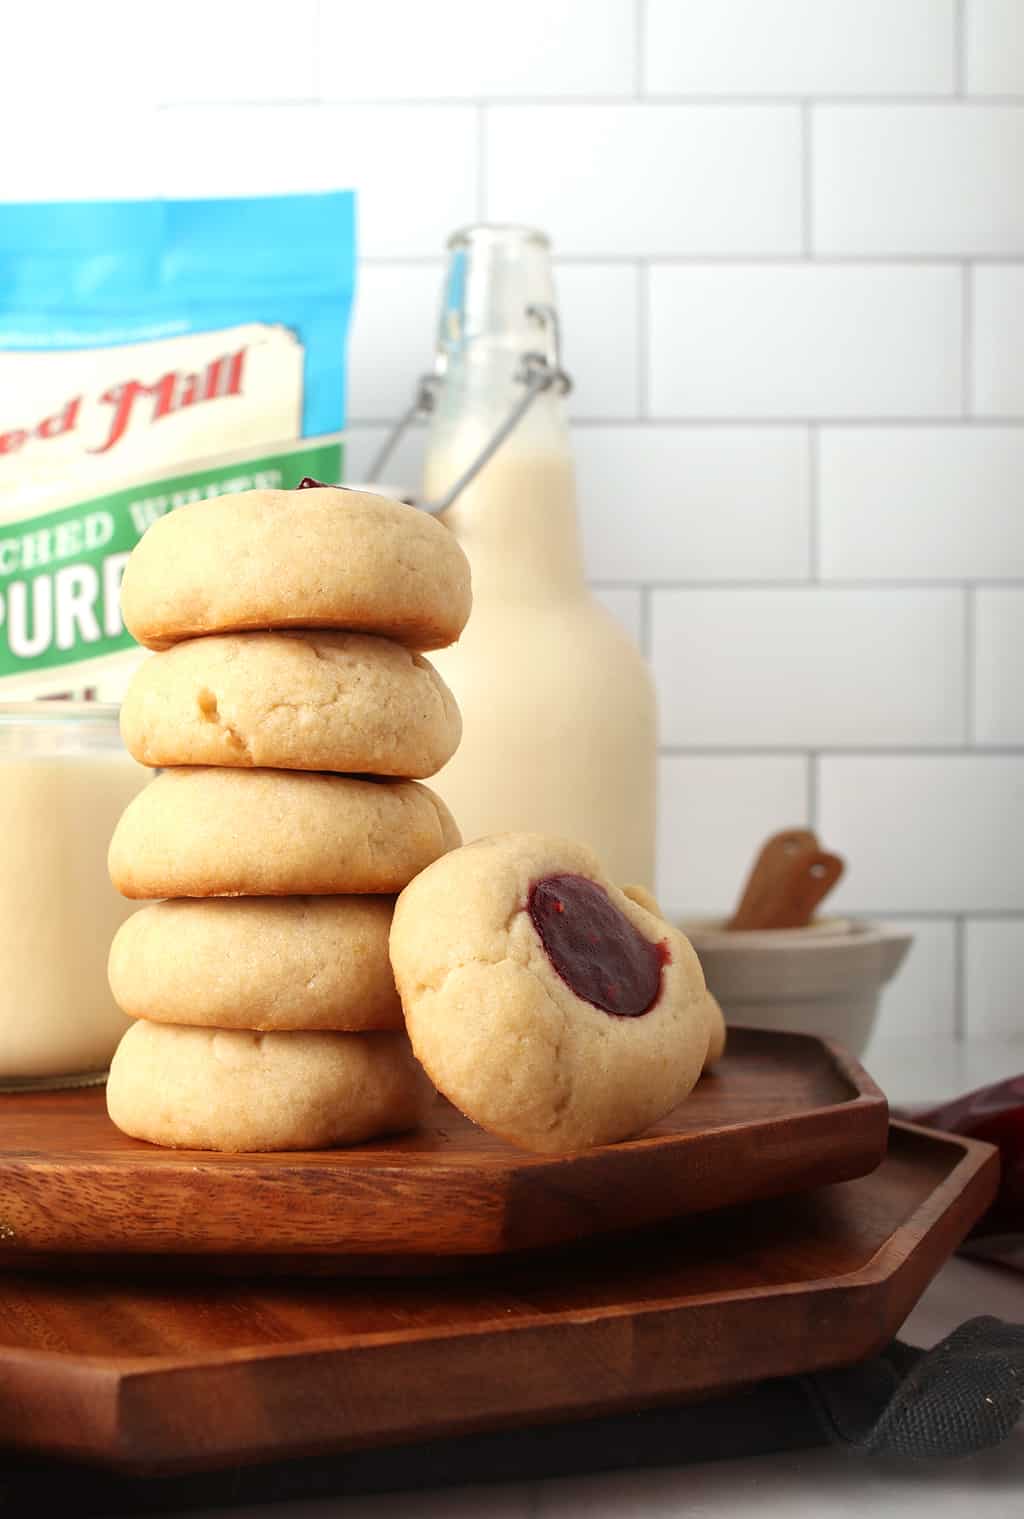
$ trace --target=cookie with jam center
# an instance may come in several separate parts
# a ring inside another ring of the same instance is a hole
[[[683,934],[611,883],[590,851],[572,842],[530,833],[489,837],[447,854],[418,875],[399,895],[388,946],[414,1052],[439,1090],[462,1112],[488,1131],[530,1150],[549,1153],[567,1152],[637,1136],[680,1104],[696,1083],[707,1056],[710,1032],[704,980],[696,954]]]
[[[705,997],[705,1014],[709,1028],[709,1043],[704,1065],[705,1070],[721,1059],[725,1051],[727,1040],[727,1028],[722,1008],[709,989]],[[639,885],[623,885],[623,892],[629,899],[658,917],[664,919],[664,914],[656,898],[647,888]]]

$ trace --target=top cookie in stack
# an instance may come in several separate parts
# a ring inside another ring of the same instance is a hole
[[[162,901],[131,918],[111,950],[111,980],[116,998],[137,1019],[116,1054],[107,1093],[111,1116],[127,1132],[159,1143],[223,1149],[272,1149],[343,1143],[415,1122],[422,1108],[423,1083],[408,1048],[386,951],[393,895],[428,864],[459,843],[458,830],[439,797],[417,781],[442,767],[458,745],[462,723],[448,688],[419,652],[455,641],[469,616],[469,565],[452,535],[432,518],[387,498],[305,482],[298,492],[258,491],[190,505],[155,523],[131,556],[121,595],[126,626],[158,654],[139,669],[121,708],[124,740],[137,760],[165,771],[128,806],[109,850],[112,880],[130,898],[213,899]]]
[[[446,647],[458,638],[468,619],[471,599],[468,561],[452,535],[431,516],[386,497],[304,481],[297,491],[252,491],[195,503],[157,520],[133,552],[122,585],[122,610],[126,627],[139,642],[157,651],[198,635],[284,628],[339,628],[388,638],[419,651]]]

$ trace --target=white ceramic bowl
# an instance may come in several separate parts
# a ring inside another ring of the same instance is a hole
[[[864,1053],[878,1018],[882,988],[902,964],[913,936],[881,924],[845,919],[821,919],[802,929],[726,931],[722,918],[684,921],[679,924],[699,955],[708,985],[720,1003],[728,1022],[759,1028],[810,1033],[836,1040],[856,1056]]]

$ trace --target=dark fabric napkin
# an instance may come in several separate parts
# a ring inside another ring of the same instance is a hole
[[[893,1455],[925,1462],[964,1457],[1004,1441],[1024,1413],[1024,1326],[982,1316],[966,1322],[926,1353],[895,1340],[880,1357],[849,1367],[758,1384],[728,1397],[614,1417],[433,1441],[429,1443],[164,1478],[125,1477],[62,1462],[31,1460],[9,1453],[1,1463],[0,1510],[15,1515],[66,1509],[80,1519],[110,1519],[114,1516],[460,1485],[536,1479],[618,1469],[677,1465],[833,1444],[870,1456]]]

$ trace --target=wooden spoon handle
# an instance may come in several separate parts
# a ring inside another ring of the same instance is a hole
[[[775,928],[788,928],[805,926],[809,924],[818,905],[843,874],[844,862],[839,856],[818,850],[792,857],[787,868],[777,883],[777,892],[771,910],[771,922],[763,926]]]
[[[773,917],[781,881],[794,859],[812,854],[819,849],[818,839],[811,830],[793,827],[770,837],[763,846],[752,868],[735,913],[728,923],[726,928],[746,930],[774,926]]]

